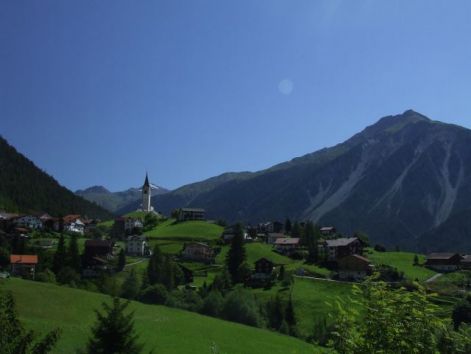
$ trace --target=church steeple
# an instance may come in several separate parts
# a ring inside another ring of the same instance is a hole
[[[144,184],[142,188],[142,210],[146,212],[148,212],[152,211],[151,202],[151,187],[149,181],[147,171]]]
[[[149,184],[148,175],[146,171],[146,174],[145,181],[143,187],[150,187],[150,182]]]

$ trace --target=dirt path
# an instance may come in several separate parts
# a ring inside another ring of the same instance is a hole
[[[429,278],[430,279],[425,280],[425,283],[429,283],[434,281],[438,278],[443,275],[442,273],[438,273],[436,274]]]

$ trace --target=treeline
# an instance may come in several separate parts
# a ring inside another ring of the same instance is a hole
[[[95,204],[83,199],[59,184],[55,179],[34,165],[34,163],[18,152],[4,139],[0,136],[0,210],[29,213],[36,212],[46,212],[54,216],[70,214],[76,214],[85,215],[91,218],[110,219],[112,214]]]

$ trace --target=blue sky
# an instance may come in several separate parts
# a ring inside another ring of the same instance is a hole
[[[337,1],[333,0],[263,1],[178,1],[41,1],[0,1],[0,134],[25,155],[67,187],[74,189],[100,184],[116,191],[141,184],[147,169],[153,183],[172,188],[229,171],[256,170],[341,142],[383,116],[400,113],[411,108],[435,119],[471,127],[471,1]]]

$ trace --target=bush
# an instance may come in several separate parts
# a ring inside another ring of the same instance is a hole
[[[50,270],[48,269],[46,269],[42,272],[36,273],[35,280],[41,282],[56,283],[56,277],[54,273]]]
[[[73,269],[69,267],[64,267],[66,268],[61,269],[57,275],[56,280],[61,284],[67,284],[72,286],[76,286],[77,283],[80,282],[80,275]]]
[[[378,252],[386,252],[386,248],[383,246],[379,244],[377,244],[374,246],[374,250]]]
[[[150,286],[144,289],[139,297],[139,300],[145,303],[150,304],[165,304],[167,300],[169,295],[167,290],[164,285],[160,284],[155,284],[157,285]]]
[[[259,306],[251,292],[242,288],[238,288],[226,295],[226,298],[222,312],[222,317],[227,320],[257,327],[261,327],[262,323]]]
[[[200,312],[203,305],[203,301],[200,295],[196,292],[192,290],[184,289],[186,290],[175,290],[170,293],[165,305],[190,311],[196,312]]]
[[[210,316],[214,317],[218,317],[220,316],[224,306],[224,299],[222,295],[219,291],[215,290],[212,290],[204,300],[203,303],[201,310],[201,313]]]

